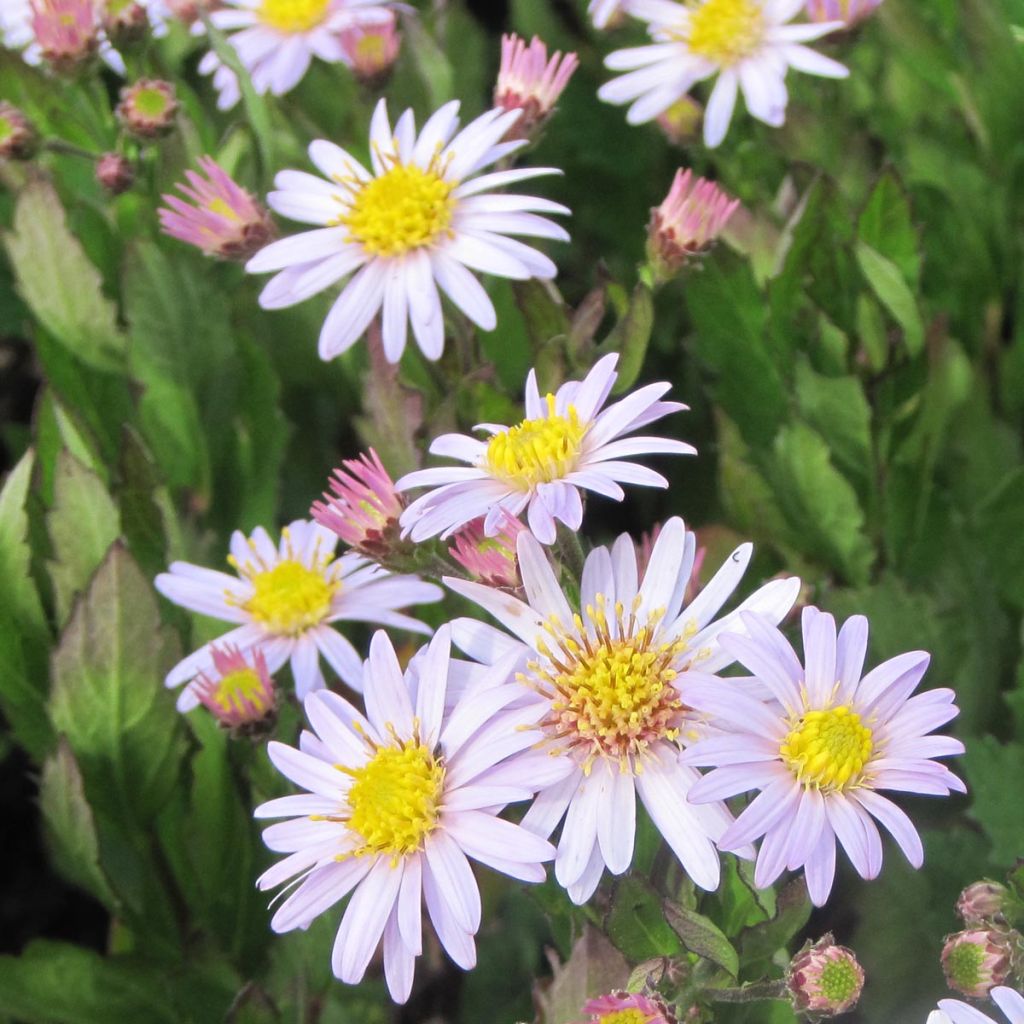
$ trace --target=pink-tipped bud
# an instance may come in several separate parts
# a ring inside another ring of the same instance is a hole
[[[209,13],[218,9],[221,5],[220,0],[165,0],[167,8],[172,16],[187,24],[191,24],[200,18],[203,12]]]
[[[691,142],[697,138],[704,113],[704,109],[700,102],[687,95],[682,97],[657,116],[656,123],[667,140],[673,145],[680,146]]]
[[[508,111],[521,110],[520,117],[509,133],[512,138],[532,138],[552,114],[555,106],[579,64],[577,54],[556,52],[549,57],[546,45],[535,36],[528,45],[517,35],[505,35],[502,39],[502,59],[494,94],[494,106]]]
[[[129,190],[135,182],[135,171],[132,163],[121,154],[111,152],[101,156],[96,166],[96,178],[99,184],[112,196],[117,196]]]
[[[257,734],[271,727],[276,717],[277,701],[275,687],[268,671],[264,655],[259,649],[253,651],[251,663],[236,647],[226,646],[222,648],[214,646],[211,651],[214,665],[212,673],[199,675],[193,684],[195,694],[203,706],[207,708],[223,726],[244,734]]]
[[[872,15],[884,0],[806,0],[806,14],[811,21],[818,22],[826,22],[839,21],[844,22],[848,27]]]
[[[740,204],[715,184],[702,178],[694,179],[691,170],[679,170],[676,175],[668,195],[662,204],[653,210],[648,232],[648,258],[658,277],[663,280],[670,278],[689,260],[707,250],[720,234]]]
[[[992,922],[1004,922],[1009,891],[1006,886],[996,882],[984,880],[970,885],[963,890],[956,903],[956,911],[969,927]]]
[[[104,0],[100,0],[101,22],[102,27],[107,36],[115,46],[122,46],[136,42],[145,37],[149,24],[146,8],[137,0]]]
[[[395,552],[402,544],[398,520],[405,506],[404,499],[396,492],[394,483],[375,451],[371,448],[368,453],[344,462],[332,475],[329,491],[324,493],[323,499],[312,506],[311,515],[318,523],[334,532],[347,544],[370,557],[379,560]]]
[[[45,59],[57,70],[64,73],[72,73],[90,60],[97,51],[99,43],[99,30],[93,0],[30,0],[32,15],[32,31]]]
[[[596,28],[601,29],[609,29],[618,27],[624,20],[624,16],[629,10],[631,0],[589,0],[588,11]]]
[[[162,229],[165,233],[199,249],[209,256],[224,260],[245,261],[272,240],[276,232],[266,208],[229,176],[212,158],[201,157],[198,164],[205,177],[194,171],[186,171],[187,184],[178,184],[177,188],[190,202],[169,194],[162,197],[166,205],[158,210]]]
[[[516,549],[518,535],[527,528],[517,520],[507,515],[502,521],[498,532],[493,536],[487,536],[484,529],[485,519],[481,517],[470,522],[455,535],[449,549],[450,554],[469,574],[474,580],[488,586],[504,589],[518,589],[521,585]]]
[[[787,985],[796,1011],[823,1016],[835,1016],[851,1010],[858,1001],[864,985],[864,972],[852,951],[834,943],[831,935],[827,935],[816,943],[801,950],[792,960],[787,975]]]
[[[676,1017],[660,999],[617,991],[588,1001],[582,1008],[582,1012],[589,1017],[578,1024],[650,1024],[676,1024]]]
[[[0,101],[0,160],[29,160],[38,152],[39,138],[34,126],[20,110],[5,101]]]
[[[385,83],[399,56],[401,45],[401,35],[398,29],[397,17],[389,11],[380,21],[353,24],[339,34],[339,41],[345,61],[359,81],[371,88],[377,88]]]
[[[1021,938],[1018,933],[987,928],[976,928],[962,931],[948,936],[941,955],[941,961],[948,985],[953,989],[973,998],[985,998],[993,987],[1004,984],[1010,976],[1015,950],[1019,945]]]
[[[132,134],[140,138],[150,140],[166,135],[173,128],[178,106],[174,85],[169,82],[155,79],[143,79],[122,88],[116,114],[123,127]]]

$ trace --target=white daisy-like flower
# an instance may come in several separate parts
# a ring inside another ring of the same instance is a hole
[[[932,1012],[928,1018],[927,1024],[1002,1024],[969,1004],[959,1000],[945,999],[938,1002],[940,1009]],[[1007,1024],[1024,1024],[1024,995],[1007,986],[992,988],[990,995],[1005,1017]]]
[[[843,22],[787,24],[804,9],[804,0],[699,0],[686,4],[668,0],[631,0],[630,13],[646,21],[654,44],[615,51],[605,61],[607,68],[626,73],[599,88],[598,97],[613,104],[631,103],[626,120],[635,125],[655,119],[688,93],[696,83],[718,75],[704,114],[704,142],[710,147],[718,146],[725,137],[740,89],[752,116],[776,128],[784,123],[788,97],[785,80],[789,68],[821,76],[843,79],[849,71],[842,65],[801,44],[843,27]]]
[[[366,717],[336,694],[326,691],[309,696],[304,707],[315,734],[303,733],[299,750],[272,741],[267,754],[281,773],[310,793],[273,800],[256,809],[257,818],[292,818],[265,829],[264,840],[270,849],[288,855],[259,878],[264,891],[296,878],[298,886],[277,909],[270,926],[279,933],[306,926],[352,892],[333,947],[333,973],[344,982],[358,984],[382,938],[385,977],[392,997],[402,1004],[411,992],[416,959],[422,950],[422,902],[443,947],[458,966],[471,970],[476,960],[474,937],[481,922],[481,899],[469,858],[527,883],[542,881],[555,849],[541,837],[496,816],[507,803],[529,799],[552,773],[542,757],[529,750],[537,708],[508,709],[521,696],[521,686],[508,683],[511,665],[497,666],[477,688],[446,711],[450,660],[449,628],[443,627],[404,675],[386,634],[375,634],[366,666]]]
[[[416,542],[438,535],[447,537],[475,518],[485,516],[485,534],[495,537],[507,517],[518,518],[525,510],[533,536],[547,545],[555,541],[557,519],[574,531],[581,527],[583,512],[581,490],[590,490],[619,501],[625,498],[621,483],[667,488],[669,482],[659,473],[626,459],[641,454],[696,454],[696,448],[684,442],[657,437],[623,437],[627,434],[669,414],[689,408],[681,403],[660,401],[671,385],[663,382],[642,387],[602,411],[617,378],[617,353],[599,359],[583,381],[571,381],[541,399],[534,369],[528,375],[525,392],[525,419],[514,427],[483,423],[477,428],[492,435],[485,441],[458,434],[441,435],[431,444],[430,452],[468,462],[470,467],[440,467],[409,473],[397,482],[398,490],[440,485],[410,504],[400,519],[403,529]]]
[[[681,742],[704,731],[679,696],[690,669],[714,673],[734,661],[717,643],[721,631],[742,629],[742,611],[754,609],[777,623],[787,614],[799,594],[799,579],[771,581],[724,618],[715,618],[740,581],[752,554],[751,544],[741,545],[689,605],[682,607],[697,547],[694,535],[675,517],[662,528],[641,581],[634,542],[625,534],[610,548],[598,547],[587,557],[580,584],[579,612],[569,604],[539,543],[525,532],[518,539],[518,556],[526,603],[508,593],[465,580],[445,579],[447,586],[489,612],[508,632],[469,618],[453,622],[453,641],[471,657],[488,664],[519,656],[524,671],[520,678],[542,708],[538,752],[565,766],[566,777],[543,790],[522,823],[546,838],[564,817],[555,865],[556,878],[579,905],[591,897],[606,867],[615,875],[628,869],[633,856],[637,796],[695,884],[709,891],[719,886],[720,864],[715,842],[733,822],[723,802],[693,806],[686,796],[701,775],[679,762]]]
[[[347,63],[348,59],[340,41],[340,33],[356,25],[380,22],[391,17],[391,8],[404,6],[388,0],[224,0],[225,6],[210,13],[211,23],[219,30],[233,33],[228,39],[251,78],[257,94],[283,95],[296,86],[306,74],[314,57],[330,63]],[[218,107],[224,111],[238,104],[241,94],[236,75],[210,50],[199,63],[200,74],[211,74],[218,93]],[[194,32],[203,34],[203,26],[197,23]]]
[[[470,269],[513,279],[554,278],[557,269],[548,257],[509,235],[569,240],[565,230],[537,213],[569,213],[565,207],[533,196],[492,193],[496,187],[560,171],[550,168],[511,169],[484,174],[479,173],[528,143],[524,140],[501,142],[522,112],[487,111],[457,133],[459,102],[449,102],[432,115],[417,135],[413,111],[407,110],[392,128],[383,99],[373,114],[370,132],[371,172],[342,148],[321,139],[309,147],[310,158],[327,180],[297,171],[280,172],[267,202],[282,216],[323,227],[275,242],[255,256],[246,267],[252,273],[279,271],[263,291],[259,303],[271,310],[296,304],[353,274],[326,318],[319,340],[320,357],[328,361],[346,350],[364,334],[371,321],[383,307],[383,347],[389,361],[398,362],[405,348],[409,325],[424,356],[434,361],[442,354],[445,334],[439,287],[481,330],[494,330],[497,320],[492,302]]]
[[[161,594],[180,606],[204,615],[239,625],[187,657],[171,670],[165,681],[170,689],[189,683],[178,699],[178,709],[186,712],[200,703],[194,687],[197,675],[213,671],[213,647],[230,646],[244,652],[255,648],[262,651],[271,675],[290,661],[299,699],[325,685],[319,662],[321,654],[347,686],[362,690],[362,660],[351,643],[331,625],[342,620],[368,622],[430,635],[431,629],[397,609],[441,600],[443,590],[414,576],[393,575],[367,559],[349,552],[335,558],[338,537],[331,531],[307,520],[298,520],[283,529],[277,545],[262,527],[247,537],[239,530],[232,535],[228,560],[237,576],[182,562],[172,563],[168,572],[158,575],[154,583]]]

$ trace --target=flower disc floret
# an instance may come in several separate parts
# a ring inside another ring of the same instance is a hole
[[[299,34],[307,32],[315,28],[325,20],[331,5],[330,0],[262,0],[259,9],[259,21],[271,28],[284,34]]]
[[[751,55],[760,47],[764,29],[764,21],[760,5],[754,0],[708,0],[692,12],[688,28],[688,45],[691,52],[723,66],[730,66]]]
[[[433,165],[425,170],[417,166],[396,163],[384,174],[365,183],[356,195],[349,211],[339,221],[348,227],[352,241],[360,243],[368,255],[380,257],[395,257],[432,244],[449,230],[455,207],[451,194],[454,186],[445,180]]]
[[[366,841],[354,853],[358,856],[385,854],[397,858],[422,850],[426,838],[437,826],[445,773],[443,764],[420,742],[412,741],[397,747],[383,747],[363,766],[357,769],[341,768],[354,779],[347,798],[352,813],[347,824]]]
[[[860,716],[848,706],[841,705],[832,709],[807,711],[786,737],[780,748],[782,759],[802,784],[830,791],[841,791],[858,783],[874,749],[873,732],[862,723]]]
[[[493,436],[488,443],[485,458],[487,467],[493,476],[524,492],[540,484],[562,479],[576,468],[588,425],[581,422],[575,407],[570,405],[565,416],[555,413],[555,395],[547,394],[547,416],[525,420],[519,424]]]
[[[614,1011],[599,1018],[600,1024],[649,1024],[651,1017],[639,1009],[630,1009]]]
[[[329,582],[321,572],[311,569],[296,560],[284,560],[271,568],[254,574],[251,579],[255,592],[244,606],[255,621],[277,634],[293,636],[323,621],[329,612],[332,598],[340,585],[340,581]]]

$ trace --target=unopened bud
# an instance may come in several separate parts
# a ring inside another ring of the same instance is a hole
[[[277,706],[276,692],[262,650],[253,651],[251,663],[237,648],[226,646],[222,648],[214,646],[212,650],[213,672],[201,673],[192,684],[196,697],[216,718],[221,725],[241,735],[258,735],[270,729],[276,720]]]
[[[493,98],[495,107],[508,111],[520,110],[520,117],[509,133],[511,138],[532,138],[549,118],[579,64],[577,54],[556,52],[549,57],[546,45],[535,36],[529,45],[516,35],[507,35],[502,37],[502,60]]]
[[[120,100],[116,110],[117,117],[126,130],[140,138],[155,139],[167,134],[173,127],[178,105],[174,87],[170,82],[153,79],[143,79],[121,89]]]
[[[588,1017],[578,1024],[661,1024],[677,1024],[675,1016],[660,999],[618,991],[588,1001],[581,1010]]]
[[[872,15],[881,4],[883,0],[806,0],[806,12],[809,19],[815,22],[825,22],[840,21],[845,23],[848,27]]]
[[[135,172],[132,163],[121,154],[111,152],[101,156],[96,166],[96,178],[100,185],[112,196],[117,196],[129,190],[135,182]]]
[[[458,563],[463,566],[473,579],[488,586],[503,589],[518,589],[521,585],[517,556],[517,538],[526,528],[516,518],[506,515],[502,518],[494,536],[488,536],[485,532],[485,519],[481,517],[465,525],[454,537],[449,552]]]
[[[379,21],[356,23],[343,30],[338,37],[345,60],[357,78],[366,86],[376,88],[385,83],[399,55],[401,44],[401,35],[398,29],[397,17],[389,11],[386,17]]]
[[[786,981],[794,1008],[799,1012],[822,1017],[831,1017],[845,1013],[856,1005],[864,985],[864,972],[852,951],[833,942],[831,935],[827,935],[816,943],[800,951],[791,962]]]
[[[187,24],[191,24],[200,18],[202,13],[209,13],[218,9],[221,5],[220,0],[164,0],[171,15],[177,19]]]
[[[1011,972],[1015,945],[1021,940],[1017,932],[982,928],[963,930],[947,937],[941,956],[942,965],[949,987],[970,997],[985,998],[992,988],[1004,984]]]
[[[589,0],[588,11],[596,28],[601,29],[614,29],[624,22],[624,16],[630,6],[630,0]]]
[[[39,138],[34,126],[22,112],[12,105],[4,101],[0,101],[0,159],[13,160],[27,160],[32,158],[38,150]]]
[[[1003,921],[1009,891],[1006,886],[996,882],[984,880],[970,885],[963,890],[956,903],[956,911],[968,925],[972,926],[995,921]]]
[[[680,146],[697,139],[704,112],[703,106],[698,101],[687,95],[682,97],[657,116],[656,123],[668,141],[673,145]]]
[[[136,42],[145,37],[149,24],[146,8],[137,0],[106,0],[105,4],[101,1],[101,24],[107,36],[115,46],[122,46]]]

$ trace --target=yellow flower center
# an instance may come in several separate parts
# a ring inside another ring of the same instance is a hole
[[[706,0],[700,6],[692,10],[689,20],[687,42],[690,52],[723,66],[730,66],[755,52],[761,43],[764,29],[764,21],[761,5],[757,0]]]
[[[258,17],[263,24],[279,32],[286,34],[299,34],[310,31],[324,21],[330,8],[331,0],[262,0],[258,12]]]
[[[329,611],[332,597],[341,584],[337,581],[326,580],[322,570],[311,569],[296,560],[284,560],[272,568],[252,575],[253,595],[243,606],[253,619],[273,633],[294,636],[323,621]]]
[[[237,213],[223,198],[215,197],[207,203],[207,208],[209,212],[213,213],[226,218],[237,221],[240,219]]]
[[[362,65],[376,66],[385,63],[387,57],[386,46],[387,41],[383,33],[368,31],[357,40],[355,47],[355,56],[356,62]]]
[[[590,424],[581,424],[576,409],[570,405],[566,416],[555,413],[555,396],[549,393],[546,398],[548,416],[525,421],[520,424],[493,436],[488,443],[485,459],[487,469],[493,476],[522,491],[527,491],[541,483],[562,479],[575,469],[580,454],[581,444]]]
[[[831,709],[806,712],[786,737],[780,748],[783,761],[799,780],[806,785],[830,791],[842,791],[859,783],[865,766],[871,757],[874,749],[872,730],[862,724],[860,716],[844,704]]]
[[[444,767],[425,746],[415,741],[400,746],[379,748],[373,758],[359,769],[340,768],[354,779],[347,798],[350,809],[348,824],[364,841],[364,845],[354,852],[356,856],[389,854],[395,859],[422,849],[424,841],[437,824],[445,771]]]
[[[656,615],[649,624],[637,628],[632,615],[627,617],[621,603],[614,608],[618,627],[612,630],[605,611],[605,595],[596,595],[596,607],[588,606],[585,612],[593,628],[587,631],[582,616],[576,616],[576,635],[557,634],[557,651],[543,642],[537,647],[548,663],[531,662],[528,667],[536,687],[551,699],[551,711],[541,724],[550,738],[582,753],[584,771],[588,773],[597,756],[619,761],[620,771],[640,773],[643,768],[635,762],[656,740],[675,740],[679,734],[685,709],[675,686],[678,658],[686,649],[685,641],[658,642]],[[556,626],[548,625],[549,633],[556,635]]]
[[[266,700],[267,694],[259,674],[250,667],[230,672],[223,676],[217,681],[213,694],[213,699],[224,712],[245,712],[249,704],[262,714],[270,710],[270,703]]]
[[[351,241],[359,242],[369,255],[381,257],[395,257],[431,244],[449,229],[455,206],[451,194],[455,185],[444,180],[434,162],[426,171],[417,166],[395,163],[388,171],[360,186],[348,211],[338,222],[348,227]]]
[[[641,1010],[634,1008],[614,1011],[600,1017],[599,1024],[649,1024],[651,1017]]]

